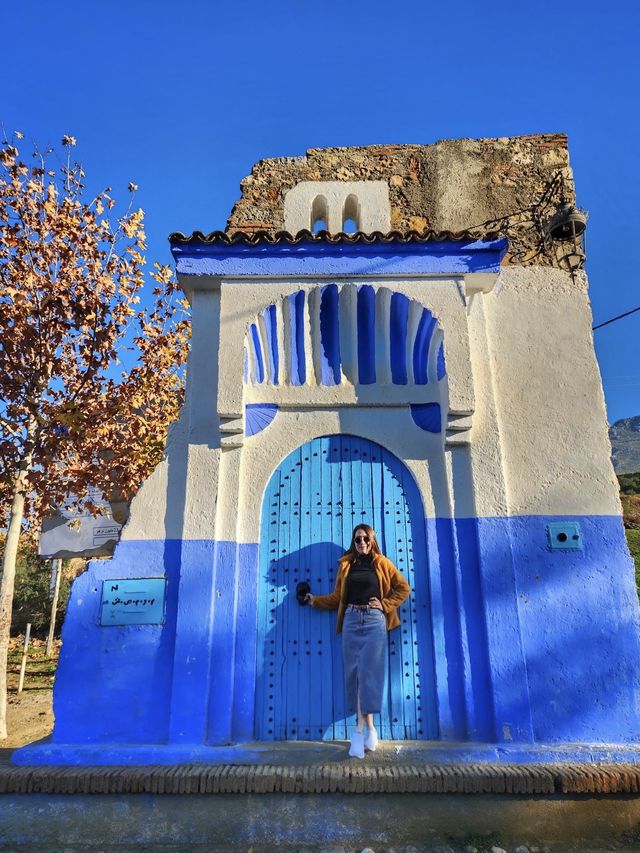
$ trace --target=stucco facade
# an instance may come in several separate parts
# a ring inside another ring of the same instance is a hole
[[[346,738],[352,723],[340,718],[335,665],[339,647],[324,613],[315,621],[295,601],[295,581],[309,578],[317,592],[330,591],[335,557],[348,543],[352,523],[365,519],[381,530],[387,552],[412,579],[413,593],[390,651],[387,705],[380,724],[387,737],[469,745],[460,755],[474,761],[490,746],[492,756],[578,754],[634,756],[640,728],[640,613],[610,456],[603,396],[593,348],[586,276],[560,270],[548,245],[538,252],[510,214],[505,194],[533,162],[536,180],[517,185],[535,195],[560,167],[565,187],[573,187],[563,137],[438,144],[463,153],[447,162],[443,147],[407,146],[390,149],[366,172],[367,149],[310,153],[307,160],[268,161],[254,170],[225,234],[171,237],[179,279],[193,306],[193,337],[184,410],[169,436],[166,457],[139,491],[113,560],[94,563],[73,585],[55,694],[56,725],[51,746],[25,749],[17,761],[103,760],[168,761],[205,756],[217,746],[268,740]],[[380,232],[432,210],[460,230],[476,224],[478,184],[500,175],[500,209],[483,232],[277,237],[278,228],[313,228],[315,217],[337,232],[341,215]],[[101,626],[102,580],[147,577],[167,580],[164,622],[156,625]],[[250,206],[259,208],[264,235],[251,234]],[[414,186],[401,216],[398,190],[412,179]],[[440,172],[425,179],[423,165],[437,160]],[[448,194],[429,198],[449,174]],[[468,218],[453,222],[451,211],[460,203]],[[522,146],[533,159],[522,164]]]

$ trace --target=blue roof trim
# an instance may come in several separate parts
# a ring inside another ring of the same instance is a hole
[[[423,243],[382,242],[367,244],[342,244],[301,241],[294,244],[210,244],[194,241],[185,244],[175,243],[171,247],[179,275],[186,276],[218,276],[229,277],[262,276],[381,275],[424,274],[449,275],[463,275],[469,273],[497,273],[508,246],[507,239],[465,242],[459,241],[438,241]]]

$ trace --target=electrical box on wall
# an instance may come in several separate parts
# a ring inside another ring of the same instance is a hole
[[[549,545],[552,550],[583,550],[583,542],[579,523],[575,522],[556,522],[550,523],[546,527]]]

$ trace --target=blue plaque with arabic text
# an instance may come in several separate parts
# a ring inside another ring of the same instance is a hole
[[[166,580],[162,578],[141,578],[137,579],[115,579],[103,581],[100,626],[162,624],[164,620],[164,609]]]

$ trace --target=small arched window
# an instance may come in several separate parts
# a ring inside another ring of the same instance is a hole
[[[345,233],[354,233],[360,230],[360,208],[356,195],[350,194],[346,199],[343,207],[342,222],[342,231]]]
[[[310,229],[313,234],[317,234],[319,231],[328,230],[328,207],[326,198],[322,195],[317,195],[313,201],[311,210]]]

